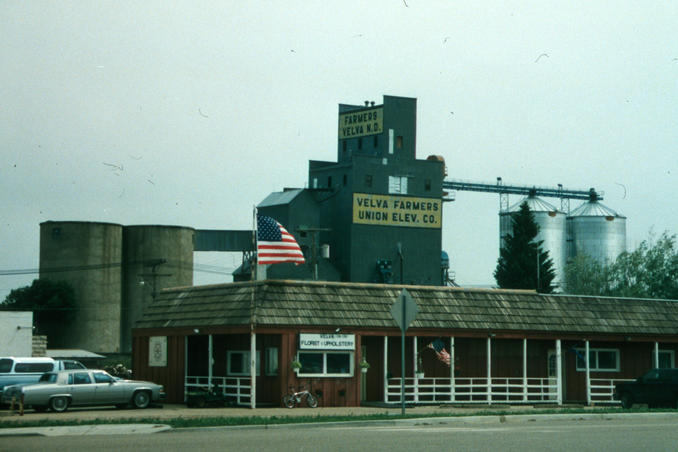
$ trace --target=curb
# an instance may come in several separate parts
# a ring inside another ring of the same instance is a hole
[[[393,426],[398,425],[435,425],[455,423],[482,424],[513,424],[533,422],[542,422],[546,420],[568,421],[577,420],[581,421],[592,420],[607,420],[636,418],[671,419],[678,420],[678,413],[663,413],[630,413],[596,414],[592,413],[566,414],[528,414],[476,416],[426,417],[407,419],[346,421],[268,424],[228,426],[190,427],[170,429],[174,431],[190,431],[221,430],[226,429],[233,430],[295,428],[353,427]]]
[[[45,427],[29,427],[0,429],[0,437],[45,436],[82,436],[103,435],[126,434],[147,434],[165,432],[173,429],[168,425],[160,424],[99,424],[97,425],[73,426]]]

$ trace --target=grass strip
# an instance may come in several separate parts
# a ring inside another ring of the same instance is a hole
[[[108,418],[83,420],[63,419],[44,419],[32,421],[26,421],[0,420],[0,428],[39,427],[44,427],[110,424],[164,424],[176,428],[187,428],[229,426],[267,425],[364,421],[388,421],[404,419],[481,416],[502,416],[560,414],[609,414],[655,412],[676,412],[676,409],[654,409],[638,408],[627,410],[619,408],[585,409],[575,408],[565,409],[545,409],[520,411],[500,410],[490,410],[471,413],[433,413],[411,414],[402,415],[385,413],[381,414],[327,415],[301,416],[235,416],[156,418],[151,417],[145,418],[141,417],[113,419]]]

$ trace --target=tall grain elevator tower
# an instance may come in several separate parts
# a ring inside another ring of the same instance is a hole
[[[445,165],[441,158],[431,157],[423,161],[416,158],[416,99],[391,96],[384,96],[382,105],[366,102],[364,106],[339,104],[337,162],[309,161],[309,188],[315,195],[319,208],[319,243],[329,243],[331,251],[330,260],[341,276],[341,280],[355,282],[387,282],[428,285],[443,285],[441,266],[442,240],[442,184],[445,174]]]

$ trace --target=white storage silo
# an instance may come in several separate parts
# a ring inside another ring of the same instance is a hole
[[[566,214],[559,210],[549,203],[533,195],[531,195],[514,204],[506,211],[500,213],[500,246],[503,246],[506,235],[512,233],[512,224],[511,217],[520,210],[521,203],[526,202],[532,213],[535,221],[539,228],[539,232],[536,238],[537,241],[543,241],[542,248],[544,251],[548,251],[549,255],[553,262],[553,268],[555,272],[555,277],[552,283],[555,286],[559,286],[567,258],[566,235]]]
[[[573,210],[567,218],[569,239],[569,256],[574,257],[582,254],[586,254],[604,264],[611,264],[616,260],[617,256],[626,250],[626,218],[598,201],[596,193],[592,191],[590,200]]]

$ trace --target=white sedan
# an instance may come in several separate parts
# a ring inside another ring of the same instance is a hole
[[[2,398],[3,403],[11,403],[13,397],[17,403],[22,399],[25,407],[29,406],[38,411],[44,411],[48,408],[56,412],[64,412],[70,406],[114,405],[121,408],[131,403],[135,408],[146,408],[153,402],[162,400],[165,396],[163,386],[150,382],[118,379],[102,370],[93,370],[79,369],[45,373],[37,384],[9,386],[5,388]]]

